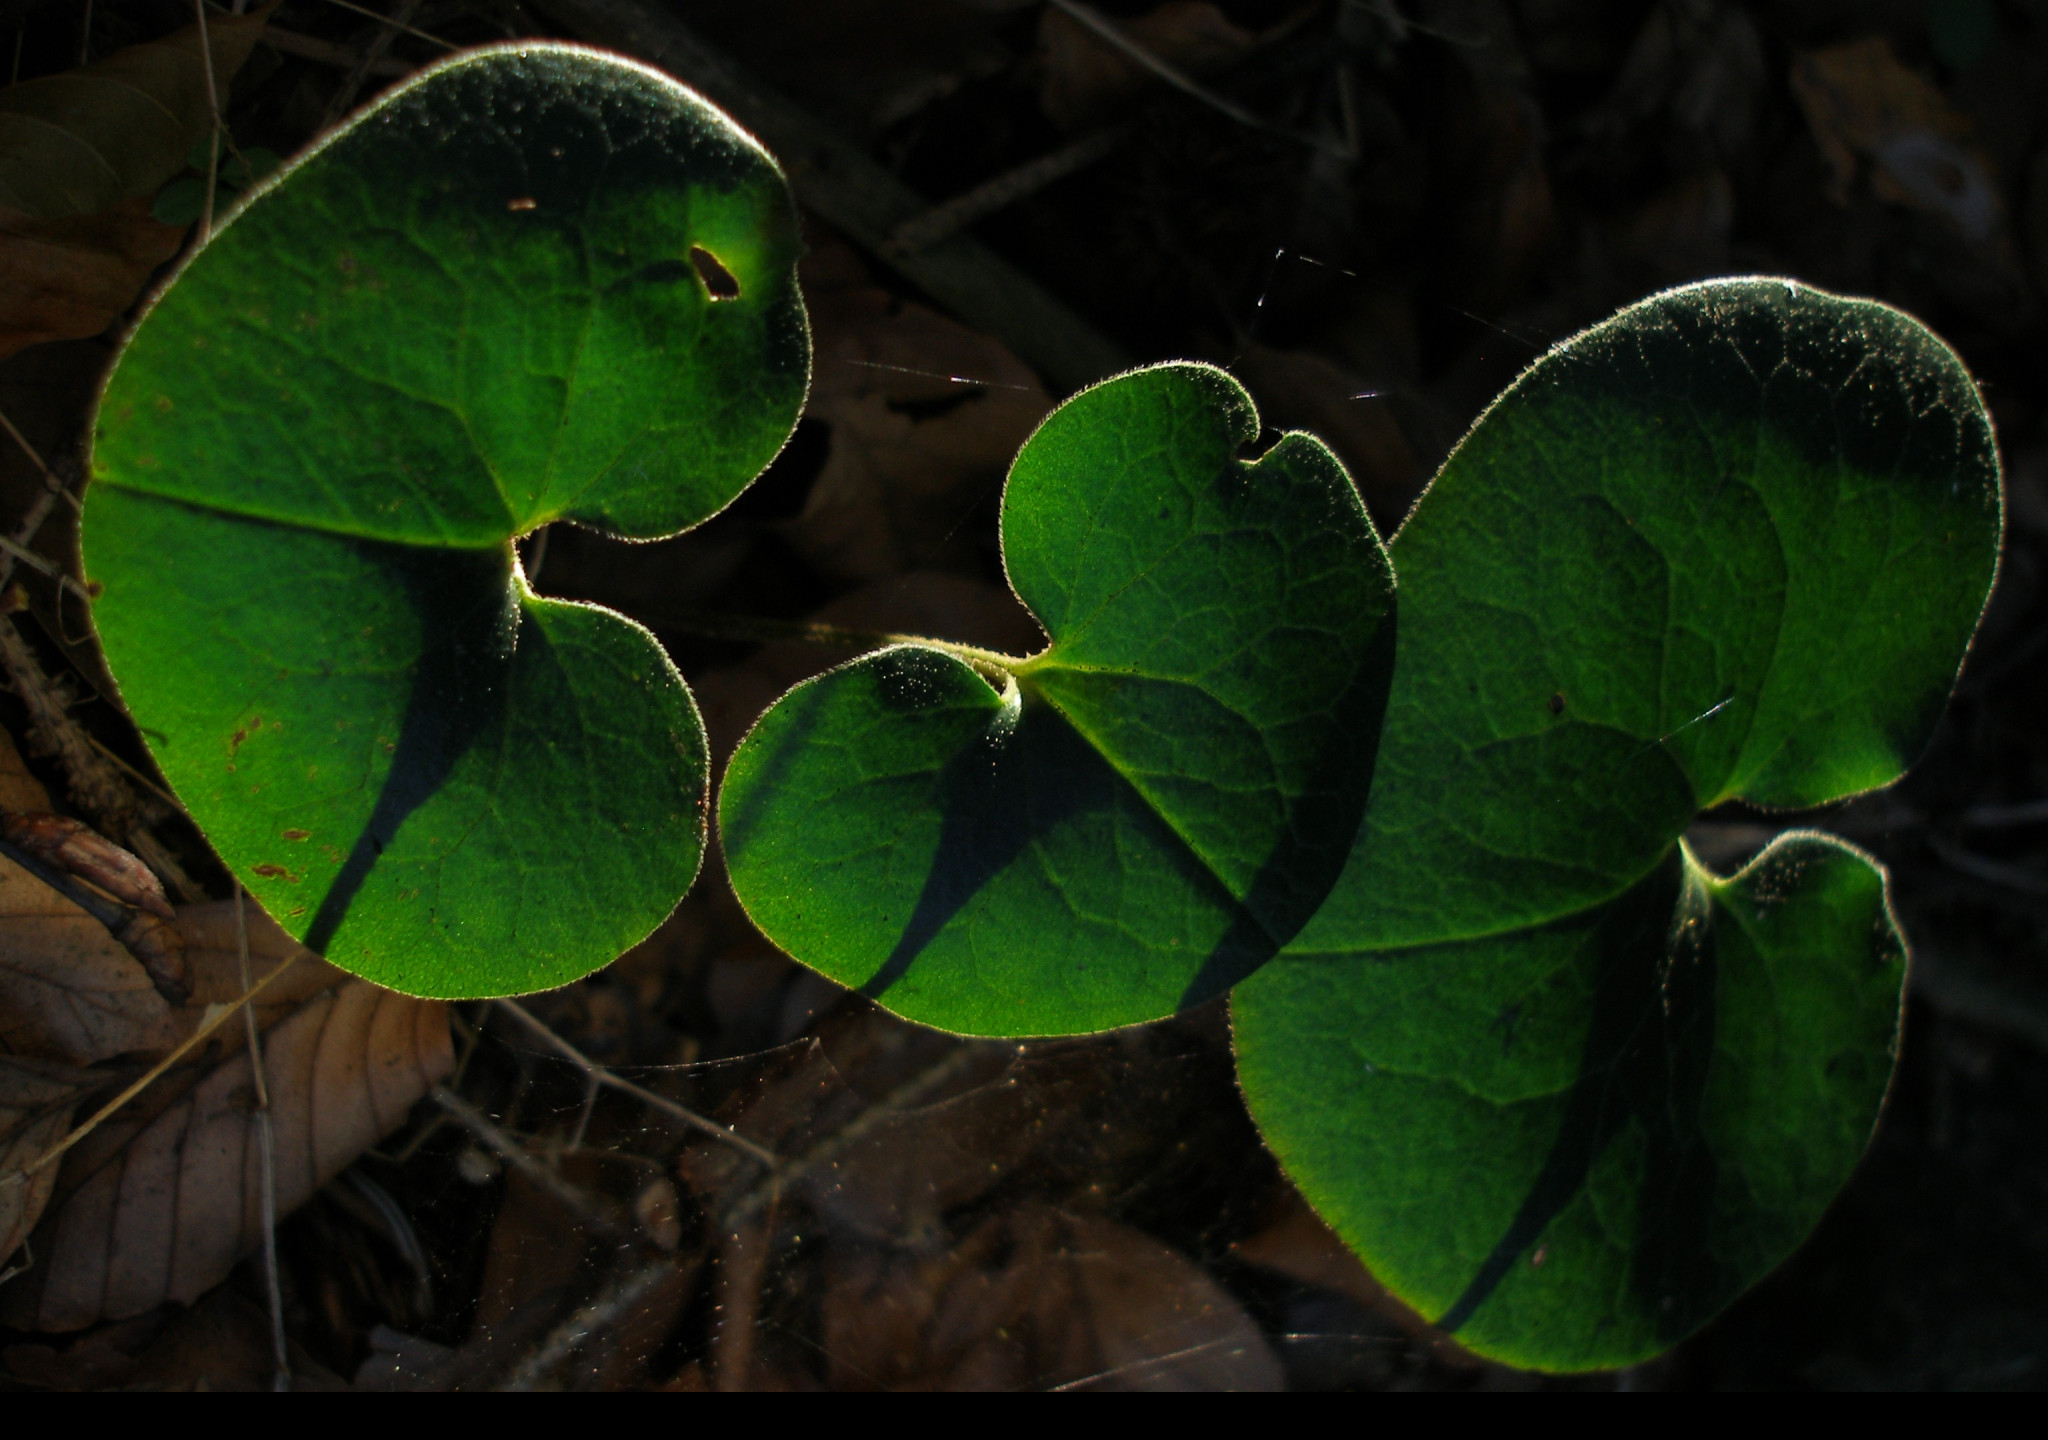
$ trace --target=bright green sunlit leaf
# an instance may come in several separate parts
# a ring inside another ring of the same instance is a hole
[[[1896,1042],[1904,954],[1874,862],[1821,836],[1786,839],[1731,882],[1714,879],[1677,842],[1699,811],[1725,800],[1808,808],[1895,780],[1928,742],[1986,599],[2002,531],[1999,472],[1989,421],[1964,367],[1936,337],[1899,311],[1774,280],[1712,282],[1653,297],[1552,351],[1499,398],[1458,449],[1391,548],[1401,581],[1402,627],[1375,786],[1349,865],[1327,903],[1290,946],[1232,997],[1241,1076],[1258,1124],[1303,1191],[1398,1294],[1481,1352],[1532,1367],[1569,1370],[1630,1363],[1685,1336],[1791,1252],[1845,1180],[1878,1117]]]
[[[1249,396],[1220,369],[1179,363],[1118,376],[1070,399],[1023,446],[1006,487],[1001,531],[1009,580],[1051,638],[1048,649],[1022,660],[907,645],[884,650],[796,688],[760,721],[735,754],[720,797],[721,835],[736,892],[758,925],[791,955],[912,1019],[967,1034],[1070,1033],[1147,1020],[1214,996],[1271,956],[1312,913],[1345,862],[1367,791],[1392,654],[1394,599],[1385,554],[1341,465],[1312,437],[1288,434],[1253,462],[1239,454],[1260,432]]]
[[[761,148],[697,96],[651,70],[571,46],[519,45],[458,56],[383,97],[275,179],[176,276],[124,350],[100,400],[82,542],[100,638],[124,700],[171,783],[232,869],[287,930],[343,968],[416,995],[480,996],[557,986],[605,964],[660,923],[692,881],[703,853],[707,755],[693,699],[650,634],[611,611],[536,597],[520,577],[511,541],[553,520],[649,539],[695,525],[730,502],[776,453],[792,428],[808,382],[809,339],[795,280],[796,220],[783,178]]]

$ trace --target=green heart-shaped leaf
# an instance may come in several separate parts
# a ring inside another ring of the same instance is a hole
[[[809,340],[794,273],[798,237],[787,187],[769,156],[703,100],[655,72],[575,47],[522,45],[466,54],[420,75],[358,116],[274,180],[179,273],[126,346],[101,398],[82,542],[108,665],[162,769],[226,861],[291,934],[354,973],[419,995],[477,996],[558,986],[607,962],[662,920],[694,878],[702,853],[707,752],[693,701],[652,635],[609,611],[537,598],[521,578],[510,541],[557,519],[645,539],[694,525],[727,504],[774,455],[791,431],[807,385]]]
[[[1025,444],[1007,481],[1001,527],[1010,583],[1052,638],[1048,649],[1025,660],[909,645],[881,651],[796,688],[761,719],[733,757],[720,798],[721,835],[736,892],[757,924],[791,955],[912,1019],[967,1034],[1073,1033],[1152,1019],[1218,994],[1272,955],[1314,911],[1345,861],[1368,787],[1392,653],[1394,598],[1385,554],[1339,462],[1311,436],[1290,433],[1254,462],[1238,454],[1260,431],[1249,396],[1216,368],[1175,363],[1122,375],[1070,398]]]
[[[1577,1369],[1632,1362],[1687,1334],[1791,1251],[1848,1175],[1878,1115],[1896,1038],[1904,953],[1872,861],[1820,836],[1786,840],[1731,882],[1713,879],[1676,845],[1698,811],[1730,798],[1776,807],[1813,806],[1894,780],[1923,748],[1943,707],[1994,575],[2001,528],[2000,480],[1991,427],[1967,372],[1939,339],[1900,312],[1775,280],[1713,282],[1655,296],[1555,349],[1497,400],[1452,457],[1392,547],[1402,582],[1402,631],[1375,790],[1344,878],[1287,952],[1232,997],[1241,1077],[1259,1126],[1310,1199],[1398,1293],[1481,1352],[1538,1368]]]

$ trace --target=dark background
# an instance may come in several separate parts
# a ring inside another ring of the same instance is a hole
[[[1545,1382],[1471,1361],[1389,1302],[1301,1209],[1242,1115],[1218,1012],[1082,1042],[977,1049],[918,1034],[809,979],[750,932],[714,873],[659,935],[612,970],[532,1007],[589,1055],[783,1148],[864,1123],[860,1163],[745,1224],[730,1224],[734,1179],[688,1135],[615,1096],[586,1111],[581,1079],[485,1009],[458,1016],[459,1090],[600,1203],[645,1203],[648,1169],[673,1176],[680,1271],[609,1318],[618,1343],[544,1375],[572,1387],[1286,1382],[1312,1387],[2030,1388],[2048,1381],[2048,977],[2039,936],[2048,901],[2048,708],[2044,708],[2043,290],[2048,269],[2048,4],[2033,0],[1179,0],[1096,0],[1186,84],[1140,69],[1056,6],[1013,0],[635,0],[680,20],[743,75],[932,206],[992,184],[1003,194],[966,227],[976,261],[1050,298],[1005,311],[949,289],[815,177],[830,161],[784,153],[807,213],[806,282],[820,339],[815,404],[789,451],[736,508],[684,540],[630,550],[567,532],[526,557],[542,589],[615,603],[658,629],[699,693],[721,752],[780,687],[845,653],[750,641],[745,620],[824,619],[1000,643],[1020,622],[999,588],[993,501],[1007,455],[1049,402],[1092,377],[1074,356],[1213,358],[1236,369],[1273,425],[1316,429],[1344,458],[1389,533],[1481,406],[1547,345],[1657,287],[1719,274],[1772,273],[1900,304],[1947,336],[1977,373],[1999,428],[2008,479],[2008,546],[1992,608],[1932,751],[1903,785],[1816,818],[1884,858],[1915,957],[1898,1083],[1869,1158],[1801,1252],[1669,1357],[1620,1375]],[[362,1164],[406,1213],[424,1258],[408,1262],[339,1184],[284,1225],[289,1329],[324,1371],[368,1385],[477,1385],[524,1373],[548,1323],[613,1280],[632,1259],[426,1113]],[[370,0],[407,29],[325,0],[286,0],[271,23],[310,44],[258,46],[226,108],[235,143],[289,154],[384,83],[454,46],[535,34],[611,40],[637,5],[555,0]],[[0,26],[24,78],[188,24],[180,0],[95,0],[5,3]],[[86,399],[111,349],[106,339],[39,346],[0,366],[0,404],[53,453],[75,445]],[[1731,815],[1697,837],[1710,859],[1739,857],[1769,834],[1761,816]],[[878,1105],[932,1057],[951,1057],[947,1093]],[[1124,1247],[1149,1278],[1106,1284],[1073,1255]],[[1158,1313],[1195,1326],[1182,1355],[1164,1341]],[[1018,171],[1048,155],[1076,162],[1058,179]]]

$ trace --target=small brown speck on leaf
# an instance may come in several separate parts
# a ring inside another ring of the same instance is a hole
[[[282,832],[282,837],[289,841],[303,841],[310,838],[310,830],[296,829],[287,829]]]
[[[537,201],[531,197],[518,197],[507,202],[507,210],[513,212],[522,212],[531,211],[537,208]]]

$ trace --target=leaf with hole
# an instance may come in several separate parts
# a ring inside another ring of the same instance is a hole
[[[1253,461],[1239,453],[1260,434],[1251,400],[1228,374],[1209,366],[1173,363],[1116,377],[1067,400],[1023,445],[1005,486],[1000,530],[1009,581],[1051,639],[1028,659],[909,643],[881,651],[797,687],[764,716],[734,754],[720,797],[720,831],[735,890],[757,925],[794,957],[913,1020],[968,1034],[1076,1033],[1152,1019],[1215,996],[1270,957],[1313,913],[1344,862],[1366,797],[1392,653],[1395,597],[1385,554],[1341,465],[1311,436],[1289,433]]]
[[[703,846],[707,757],[694,701],[651,634],[610,611],[538,597],[523,582],[511,542],[554,520],[637,539],[674,534],[723,508],[772,458],[791,431],[808,381],[809,339],[793,270],[799,243],[787,186],[768,155],[702,99],[655,72],[577,47],[521,44],[457,56],[389,93],[276,177],[174,278],[123,351],[100,399],[82,541],[100,639],[127,706],[163,770],[229,866],[294,937],[349,971],[412,994],[451,997],[524,992],[563,984],[608,962],[665,918],[696,874]]]
[[[2002,526],[1999,469],[1989,420],[1962,364],[1936,337],[1901,312],[1776,280],[1715,281],[1654,296],[1551,351],[1498,399],[1454,453],[1391,547],[1402,583],[1402,628],[1375,788],[1343,879],[1287,951],[1234,992],[1233,1021],[1243,1090],[1268,1141],[1309,1199],[1397,1294],[1480,1353],[1539,1369],[1576,1370],[1636,1362],[1690,1333],[1786,1256],[1810,1231],[1861,1155],[1886,1093],[1897,1040],[1905,954],[1878,865],[1846,844],[1811,832],[1787,835],[1730,880],[1709,874],[1680,841],[1697,812],[1729,800],[1782,809],[1818,806],[1893,781],[1926,746],[1993,580]]]

